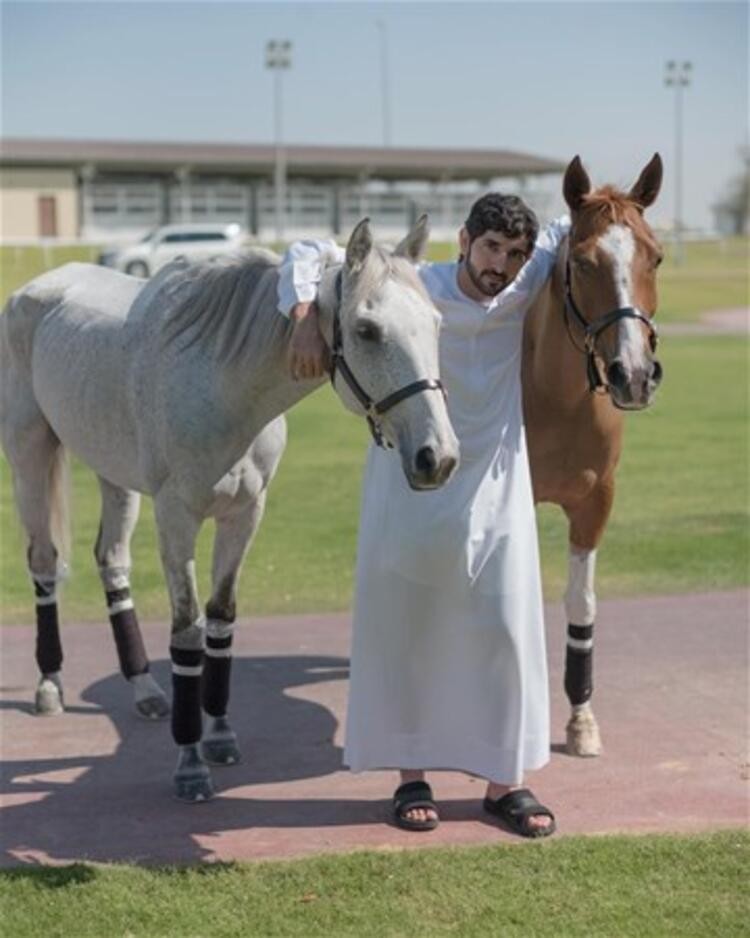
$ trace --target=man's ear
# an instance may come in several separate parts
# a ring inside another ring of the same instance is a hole
[[[420,216],[411,230],[401,242],[397,246],[394,251],[394,255],[404,257],[413,263],[417,263],[422,260],[426,249],[429,237],[429,224],[428,215],[425,213]]]
[[[468,257],[470,246],[470,237],[465,225],[461,227],[459,234],[459,247],[462,258]]]
[[[361,220],[353,230],[346,248],[345,265],[349,272],[355,274],[360,272],[364,267],[373,245],[373,241],[369,225],[369,217]]]

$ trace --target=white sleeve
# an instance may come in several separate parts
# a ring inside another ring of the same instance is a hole
[[[288,317],[291,310],[297,303],[315,301],[322,273],[326,266],[333,263],[343,263],[346,251],[331,240],[304,240],[292,243],[284,256],[279,269],[278,292],[278,310],[284,315]]]
[[[531,256],[520,272],[517,281],[518,288],[528,294],[529,298],[533,298],[549,277],[556,263],[560,245],[569,232],[571,223],[568,214],[554,220],[539,233]]]

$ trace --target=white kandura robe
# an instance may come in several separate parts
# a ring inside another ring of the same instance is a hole
[[[443,316],[440,344],[441,377],[448,393],[448,410],[460,444],[460,467],[445,488],[432,492],[412,492],[395,455],[371,444],[365,472],[359,533],[349,702],[344,760],[354,772],[380,768],[457,769],[506,784],[519,783],[526,771],[542,767],[549,759],[549,699],[537,534],[522,415],[520,371],[523,316],[554,264],[556,249],[567,227],[557,222],[541,234],[534,253],[513,284],[486,305],[467,298],[457,285],[457,263],[425,265],[419,269],[427,290]],[[303,249],[294,274],[282,276],[280,309],[293,279],[297,298],[311,298],[299,283],[317,275]]]

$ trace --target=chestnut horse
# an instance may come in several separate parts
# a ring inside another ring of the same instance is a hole
[[[566,242],[561,246],[556,269],[526,317],[522,371],[525,419],[535,501],[560,504],[569,521],[569,575],[564,599],[568,625],[564,687],[573,711],[567,726],[567,749],[572,755],[595,756],[601,751],[599,730],[591,707],[593,637],[596,601],[594,587],[595,556],[613,505],[616,469],[622,446],[623,411],[647,408],[663,374],[655,355],[656,331],[651,321],[657,306],[656,271],[663,254],[642,212],[656,200],[662,180],[662,161],[656,153],[627,194],[607,185],[594,191],[578,156],[568,165],[562,190],[571,213],[572,226]]]

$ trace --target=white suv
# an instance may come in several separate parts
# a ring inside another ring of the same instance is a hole
[[[158,228],[150,232],[136,244],[128,247],[106,249],[99,256],[99,263],[138,277],[149,277],[170,261],[181,255],[191,260],[205,260],[240,252],[249,245],[247,233],[237,224],[174,224]]]

